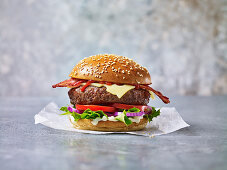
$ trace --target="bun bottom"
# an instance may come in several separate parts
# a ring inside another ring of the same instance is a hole
[[[107,131],[116,132],[121,132],[132,131],[136,131],[141,130],[146,127],[147,123],[148,123],[148,119],[146,118],[141,119],[139,123],[137,123],[133,122],[131,125],[127,126],[122,122],[118,121],[99,121],[97,125],[94,125],[92,124],[90,119],[81,119],[76,122],[72,121],[70,117],[69,118],[70,122],[73,124],[74,128],[84,130],[102,131],[104,131],[109,132]]]

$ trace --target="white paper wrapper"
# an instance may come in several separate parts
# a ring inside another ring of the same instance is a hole
[[[35,121],[35,125],[36,124],[40,123],[48,127],[50,127],[56,129],[72,131],[83,133],[96,134],[102,134],[121,133],[125,133],[130,134],[147,136],[151,137],[159,135],[166,134],[176,131],[182,128],[190,126],[182,119],[182,118],[175,108],[173,107],[165,107],[161,108],[161,113],[158,117],[153,119],[146,127],[146,128],[140,131],[126,132],[107,132],[95,131],[83,130],[75,129],[70,122],[67,116],[59,115],[62,113],[56,103],[52,102],[51,102],[37,114],[34,117]]]

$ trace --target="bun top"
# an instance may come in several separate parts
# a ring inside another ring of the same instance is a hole
[[[91,56],[80,61],[73,69],[69,76],[73,78],[84,79],[88,80],[101,81],[105,81],[114,83],[125,84],[151,84],[151,79],[148,70],[132,60],[126,57],[114,55],[115,54],[98,54],[100,55]]]

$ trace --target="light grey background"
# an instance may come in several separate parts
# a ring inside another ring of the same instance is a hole
[[[126,56],[135,60],[149,69],[153,82],[153,87],[163,92],[167,95],[200,95],[227,94],[227,29],[226,1],[222,0],[195,0],[191,1],[185,0],[180,1],[138,0],[123,0],[119,1],[113,0],[95,0],[91,1],[79,0],[75,1],[71,0],[0,0],[0,96],[55,96],[65,94],[67,88],[51,89],[51,85],[67,78],[68,74],[76,63],[84,57],[100,53],[113,53]]]

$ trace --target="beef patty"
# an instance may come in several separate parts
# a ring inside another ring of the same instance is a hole
[[[106,91],[106,87],[100,87],[88,86],[83,93],[82,91],[81,93],[81,86],[79,87],[70,89],[68,92],[69,98],[70,98],[70,102],[75,105],[78,104],[88,105],[89,104],[96,104],[103,105],[107,104],[118,103],[134,105],[147,105],[149,102],[150,95],[149,91],[142,89],[133,89],[129,91],[120,98],[117,97],[117,96],[110,93]]]

